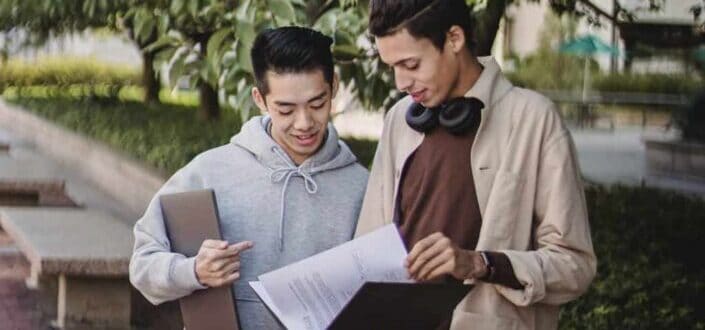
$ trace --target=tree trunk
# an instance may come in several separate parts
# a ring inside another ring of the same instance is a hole
[[[473,37],[476,42],[475,55],[478,56],[484,56],[491,55],[491,49],[498,31],[501,20],[505,12],[507,6],[512,0],[491,0],[493,1],[487,1],[486,9],[475,16],[475,21]]]
[[[220,110],[217,90],[201,77],[199,77],[197,84],[199,91],[200,106],[199,109],[199,116],[206,120],[213,121],[219,119],[220,115]],[[207,43],[212,34],[213,33],[202,33],[194,36],[194,40],[200,44],[200,51],[204,59],[207,58]]]
[[[143,71],[142,75],[144,90],[145,90],[144,101],[147,104],[160,104],[159,93],[161,86],[160,82],[156,75],[153,65],[154,59],[154,54],[146,51],[142,51],[143,63]]]
[[[198,82],[200,105],[199,112],[199,116],[204,119],[209,121],[216,120],[220,117],[220,110],[217,91],[209,84],[205,81],[201,80]]]

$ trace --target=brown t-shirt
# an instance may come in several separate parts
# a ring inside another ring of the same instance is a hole
[[[398,200],[399,206],[398,210],[400,232],[407,249],[411,250],[418,241],[435,232],[441,232],[457,245],[465,250],[475,250],[478,241],[482,220],[477,199],[471,168],[471,147],[475,136],[474,131],[460,136],[453,135],[441,127],[426,134],[423,141],[406,163],[401,179]],[[505,254],[493,252],[489,252],[495,267],[495,273],[487,281],[518,289],[523,287],[516,278],[512,266]]]

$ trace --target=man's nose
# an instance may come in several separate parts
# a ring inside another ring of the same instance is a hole
[[[301,109],[303,110],[297,111],[297,112],[294,124],[294,128],[300,131],[306,131],[312,128],[314,123],[313,119],[311,115],[306,109]]]
[[[404,92],[408,92],[411,87],[413,83],[413,79],[411,79],[408,75],[404,73],[399,70],[395,69],[394,71],[394,75],[396,88],[400,91]]]

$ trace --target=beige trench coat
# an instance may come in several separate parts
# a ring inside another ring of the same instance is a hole
[[[476,250],[500,251],[508,255],[518,280],[524,285],[524,290],[514,290],[503,286],[480,282],[455,309],[451,329],[557,329],[559,305],[575,299],[587,290],[596,272],[596,262],[591,239],[583,187],[572,139],[553,103],[543,96],[532,91],[513,86],[502,74],[496,62],[491,57],[479,58],[484,69],[479,79],[466,95],[478,98],[485,104],[475,142],[469,150],[472,160],[471,169],[483,222]],[[358,236],[392,222],[401,171],[407,159],[422,142],[424,135],[406,126],[404,115],[412,100],[407,97],[398,102],[386,116],[382,135],[374,160],[356,232]]]

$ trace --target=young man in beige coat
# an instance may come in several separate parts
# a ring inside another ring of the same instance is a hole
[[[591,240],[584,194],[573,142],[553,103],[535,92],[513,86],[502,74],[496,62],[490,57],[473,56],[470,34],[469,10],[464,0],[371,0],[370,5],[370,29],[382,60],[393,69],[397,89],[410,94],[392,107],[386,116],[382,135],[374,160],[356,234],[360,235],[392,222],[396,223],[410,252],[406,264],[412,278],[423,281],[463,281],[476,286],[457,307],[450,322],[441,326],[457,329],[557,329],[559,306],[577,298],[587,290],[596,273],[596,261]]]

